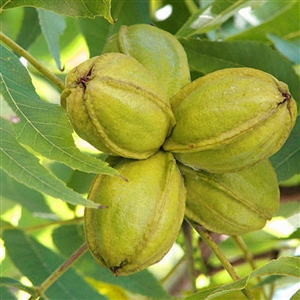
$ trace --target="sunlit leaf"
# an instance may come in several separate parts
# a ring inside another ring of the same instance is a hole
[[[66,15],[74,17],[88,17],[93,18],[96,16],[102,16],[106,19],[111,23],[114,23],[110,13],[111,5],[111,0],[101,0],[97,1],[83,0],[78,1],[70,0],[60,0],[59,3],[55,0],[39,1],[41,0],[16,0],[12,1],[8,0],[2,0],[2,9],[8,9],[20,6],[28,6],[32,7],[41,8],[55,12],[59,14]]]
[[[10,106],[19,119],[14,125],[14,129],[16,132],[18,141],[44,156],[50,159],[56,160],[66,164],[73,168],[88,172],[103,173],[116,176],[117,172],[113,169],[108,167],[107,163],[90,156],[85,155],[76,148],[72,136],[72,129],[64,111],[60,106],[47,103],[41,100],[36,93],[27,70],[20,62],[16,56],[1,45],[0,57],[0,66],[1,70],[0,74],[1,94]]]
[[[0,154],[1,168],[16,180],[25,185],[38,191],[46,194],[55,198],[61,199],[71,204],[75,205],[79,204],[93,207],[97,207],[99,206],[89,200],[84,199],[81,195],[66,187],[64,183],[59,180],[40,164],[37,158],[20,145],[15,139],[13,129],[8,121],[0,119],[0,129],[1,137]]]
[[[215,298],[215,297],[223,295],[228,293],[232,291],[236,291],[241,290],[245,288],[249,279],[248,277],[230,284],[225,285],[215,288],[207,289],[200,292],[184,298],[184,300],[206,300]]]
[[[266,257],[265,259],[269,259],[273,254],[271,254],[273,250],[275,252],[282,247],[280,238],[269,233],[264,230],[253,231],[242,236],[242,238],[248,250],[253,256],[258,255],[265,253]],[[231,237],[222,242],[219,246],[223,253],[227,253],[226,254],[228,260],[233,261],[239,257],[243,255],[241,250],[237,248],[236,244]],[[219,260],[215,256],[211,256],[209,261],[211,265],[220,265]],[[247,275],[249,271],[247,268]],[[261,257],[262,260],[265,257]],[[264,242],[257,242],[262,241]]]
[[[287,238],[290,239],[300,239],[300,228],[299,227]]]
[[[0,113],[0,117],[9,121],[13,123],[15,122],[19,122],[20,119],[19,118],[17,115],[10,107],[7,103],[1,93],[0,95],[0,105],[1,109]]]
[[[262,267],[259,268],[252,272],[249,276],[251,278],[259,276],[272,275],[276,275],[291,276],[296,278],[300,278],[300,257],[299,257],[282,256],[275,260],[273,260],[268,263]]]
[[[223,294],[219,296],[215,296],[214,299],[219,300],[242,300],[247,299],[242,293],[239,289],[238,291],[232,291],[225,294]],[[253,299],[257,300],[258,299],[263,299],[263,296],[260,290],[258,289],[251,290],[251,294],[253,295]]]
[[[249,279],[254,278],[258,276],[269,275],[274,275],[281,276],[279,275],[290,276],[300,278],[300,257],[281,257],[276,260],[271,261],[262,267],[258,268],[249,275],[244,278],[233,283],[217,287],[204,290],[200,292],[184,298],[184,300],[206,300],[215,298],[220,295],[227,294],[228,292],[240,290],[244,289],[247,285]]]
[[[104,295],[108,297],[110,299],[126,300],[130,300],[133,298],[129,298],[125,290],[119,286],[117,285],[109,284],[98,281],[92,278],[87,277],[86,279],[88,283],[100,292],[101,291],[102,291]]]
[[[190,37],[197,34],[202,34],[220,27],[224,22],[236,13],[242,8],[246,7],[252,4],[253,1],[235,0],[227,0],[223,1],[215,1],[193,14],[188,20],[180,29],[176,34],[179,37]]]
[[[290,1],[280,1],[284,6],[284,10],[276,14],[273,18],[269,19],[257,26],[254,26],[247,30],[238,34],[231,36],[227,38],[228,41],[237,40],[256,40],[264,42],[268,42],[267,34],[271,33],[276,35],[285,39],[294,39],[300,37],[299,18],[300,6],[300,2],[297,0]]]
[[[48,45],[48,47],[55,61],[58,68],[58,69],[62,69],[60,60],[59,39],[60,35],[62,34],[65,29],[66,25],[64,18],[62,16],[52,12],[44,10],[45,9],[37,9],[38,12],[41,29],[46,40]]]
[[[292,300],[300,300],[300,289],[289,299]]]
[[[61,257],[41,244],[33,238],[19,230],[12,229],[4,231],[3,238],[7,254],[21,273],[29,279],[35,286],[39,285],[51,275],[64,261]],[[49,299],[96,299],[103,300],[108,298],[102,296],[93,289],[84,279],[84,278],[77,274],[72,267],[71,267],[48,288],[45,292],[45,296]]]

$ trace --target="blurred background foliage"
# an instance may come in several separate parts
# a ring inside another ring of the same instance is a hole
[[[90,57],[100,54],[109,37],[123,25],[142,23],[152,24],[175,35],[183,45],[188,56],[192,77],[196,78],[212,71],[228,67],[248,66],[266,71],[288,84],[293,95],[300,108],[300,4],[298,0],[277,1],[273,0],[251,1],[162,0],[158,1],[111,1],[111,16],[116,23],[109,23],[110,17],[107,1],[99,1],[99,7],[78,8],[73,16],[65,7],[54,6],[56,1],[8,1],[2,0],[0,10],[1,31],[26,50],[53,73],[63,80],[69,70]],[[35,288],[85,242],[82,223],[83,205],[76,206],[43,192],[43,187],[29,186],[4,168],[0,172],[1,194],[1,222],[2,234],[0,259],[2,281],[0,287],[1,299],[35,299],[36,292]],[[181,299],[205,288],[214,288],[232,281],[217,259],[199,237],[200,236],[185,223],[175,245],[162,261],[146,270],[130,276],[117,278],[96,264],[91,255],[87,252],[58,280],[46,292],[47,299],[168,299],[175,297]],[[281,191],[281,205],[279,211],[263,230],[250,233],[243,237],[256,268],[265,266],[270,260],[286,256],[299,257],[300,145],[300,123],[299,118],[290,137],[282,149],[270,159],[276,171]],[[29,139],[24,150],[37,158],[42,167],[72,190],[85,197],[95,174],[75,169],[61,161],[47,157],[37,149],[32,150]],[[259,281],[255,278],[250,279],[249,285],[257,299],[299,299],[299,278],[300,276],[265,276]],[[254,270],[242,250],[230,236],[211,234],[242,279]],[[35,91],[43,102],[60,106],[60,91],[24,59],[19,58],[28,70]],[[104,161],[106,157],[100,154],[73,133],[76,145],[81,152]],[[14,116],[11,106],[4,100],[5,89],[1,89],[1,116],[6,121]],[[216,299],[244,299],[242,293],[232,288],[229,294],[210,296]],[[193,265],[193,274],[189,276],[191,261]],[[95,17],[87,18],[91,10]],[[262,298],[262,286],[266,297]],[[28,168],[19,161],[24,169]],[[72,1],[66,1],[72,7]],[[54,120],[46,119],[50,124]],[[195,286],[190,282],[195,279]]]

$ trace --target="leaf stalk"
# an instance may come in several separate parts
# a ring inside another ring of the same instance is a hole
[[[14,51],[19,55],[23,57],[41,73],[50,81],[60,90],[62,91],[65,87],[64,83],[61,79],[56,76],[37,60],[27,51],[20,46],[2,32],[0,32],[0,40]]]
[[[248,249],[247,246],[241,236],[231,236],[231,238],[238,247],[240,248],[244,255],[245,260],[248,262],[251,267],[252,270],[254,271],[256,268],[255,262],[252,255]],[[264,299],[268,299],[267,295],[266,295],[264,290],[262,288],[262,292]],[[261,277],[259,276],[257,276],[257,277],[259,284],[261,281]]]
[[[73,263],[77,260],[87,251],[88,247],[87,243],[84,243],[81,247],[74,252],[68,259],[51,274],[37,289],[39,296],[46,298],[44,295],[45,291],[61,276],[71,267]],[[34,300],[31,298],[30,298],[30,299]]]
[[[188,0],[184,0],[185,4],[187,7],[190,13],[193,14],[197,12],[199,8],[197,6],[193,1]]]
[[[219,260],[227,272],[234,281],[238,281],[241,280],[241,279],[231,264],[226,257],[222,252],[218,246],[213,240],[206,230],[201,226],[197,224],[194,223],[193,226],[202,239],[209,247]],[[255,300],[255,298],[252,294],[250,290],[246,288],[242,289],[244,290],[241,290],[247,299],[251,300]]]

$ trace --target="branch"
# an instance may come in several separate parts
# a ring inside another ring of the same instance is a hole
[[[290,187],[280,187],[280,202],[298,201],[300,201],[300,186],[294,186]]]
[[[184,239],[185,251],[185,255],[187,259],[188,265],[188,270],[192,292],[197,292],[196,281],[196,276],[195,263],[193,254],[192,235],[192,228],[189,223],[185,220],[184,219],[182,226],[182,230]]]
[[[253,254],[253,259],[254,261],[266,259],[269,260],[277,259],[280,253],[280,251],[276,249],[266,252],[262,253],[254,255]],[[208,274],[206,275],[212,276],[217,273],[223,270],[224,269],[223,266],[215,266],[208,264],[206,264],[207,270],[208,270]],[[246,263],[246,261],[244,257],[240,257],[242,258],[238,258],[235,260],[231,261],[231,265],[235,267]]]

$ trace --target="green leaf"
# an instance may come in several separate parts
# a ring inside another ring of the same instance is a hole
[[[100,206],[84,198],[81,195],[66,187],[64,183],[52,175],[49,171],[39,164],[38,158],[24,148],[16,141],[12,127],[8,121],[0,119],[0,129],[1,137],[0,154],[1,168],[8,174],[21,183],[40,192],[67,202],[74,205],[78,204],[95,208]]]
[[[20,282],[14,279],[6,277],[1,277],[0,280],[0,286],[6,287],[9,288],[9,287],[24,291],[31,295],[36,296],[37,296],[36,291],[32,288],[23,284]],[[0,294],[2,299],[8,300],[9,299],[18,299],[16,298],[7,298],[2,294]],[[13,295],[10,297],[14,297]]]
[[[228,41],[237,40],[255,40],[263,42],[268,42],[267,34],[271,33],[283,38],[288,39],[294,39],[300,36],[299,21],[300,2],[297,0],[291,1],[278,1],[284,6],[281,12],[270,19],[268,19],[263,23],[257,26],[255,26],[245,31],[227,38]]]
[[[2,7],[1,6],[4,1],[0,1],[0,17],[1,31],[11,38],[15,40],[18,35],[19,32],[22,25],[22,22],[24,14],[24,9],[23,7],[17,8],[13,10],[8,10],[2,11]],[[12,24],[12,19],[13,21],[13,27]]]
[[[4,119],[13,123],[19,122],[20,119],[19,118],[15,113],[10,107],[5,100],[2,95],[2,92],[0,95],[0,108],[1,106],[0,117],[2,117]]]
[[[264,230],[253,231],[242,236],[243,241],[247,246],[248,250],[253,256],[262,254],[263,253],[272,253],[273,250],[275,252],[283,247],[280,238],[268,233]],[[223,242],[219,246],[222,252],[226,254],[227,259],[231,261],[235,261],[239,257],[243,256],[243,252],[239,249],[238,250],[236,244],[230,237]],[[209,261],[211,265],[216,266],[221,266],[220,262],[215,256],[211,256]],[[245,275],[248,275],[250,269],[248,265],[247,272]],[[264,241],[263,243],[259,243],[256,241]],[[269,259],[269,255],[268,257],[265,259]],[[241,271],[238,269],[239,273]]]
[[[244,289],[247,285],[248,281],[252,278],[260,276],[271,275],[277,275],[290,276],[300,278],[300,257],[281,257],[276,260],[273,260],[261,267],[252,272],[251,274],[240,280],[233,283],[227,284],[222,286],[209,289],[199,292],[185,298],[183,300],[206,300],[216,298],[216,297],[230,292]]]
[[[20,271],[25,276],[36,286],[38,286],[52,274],[64,261],[61,257],[41,244],[33,238],[21,231],[13,229],[4,231],[3,238],[5,244],[6,252],[14,264]],[[48,288],[45,292],[45,296],[49,299],[107,299],[107,298],[99,294],[71,267]]]
[[[187,53],[190,69],[204,75],[219,69],[234,67],[249,67],[259,69],[271,74],[279,80],[288,84],[290,91],[300,108],[300,89],[299,78],[296,74],[291,63],[282,57],[279,53],[268,46],[262,43],[254,41],[215,42],[194,38],[189,39],[180,39]]]
[[[56,162],[52,162],[47,165],[47,166],[54,175],[63,181],[66,182],[67,186],[79,193],[82,194],[88,193],[89,190],[93,180],[94,180],[95,176],[96,175],[92,173],[88,173],[72,169],[63,164]]]
[[[181,37],[190,37],[197,34],[202,34],[218,28],[227,20],[239,11],[240,9],[251,5],[253,1],[237,0],[227,0],[223,1],[215,1],[193,14],[188,20],[180,29],[176,34],[176,36]]]
[[[95,176],[94,174],[86,173],[76,170],[74,170],[71,175],[68,181],[67,182],[67,186],[71,188],[77,192],[83,194],[88,192],[91,186],[93,179],[94,181]]]
[[[295,0],[277,1],[267,0],[269,1],[263,1],[261,5],[258,7],[253,9],[249,12],[251,16],[254,16],[254,20],[252,22],[250,21],[248,22],[257,24],[258,25],[264,22],[269,21],[273,19],[281,14],[290,8],[295,2]]]
[[[268,34],[267,36],[274,44],[274,45],[279,52],[291,61],[295,63],[300,65],[300,39],[294,42],[288,41],[285,40],[281,38],[274,34]]]
[[[11,289],[10,291],[9,287],[1,286],[0,284],[0,294],[2,298],[2,299],[9,300],[17,300],[17,297],[16,296],[12,294]],[[0,283],[2,279],[3,278],[0,278]]]
[[[37,9],[38,14],[41,28],[48,45],[48,47],[57,65],[58,69],[62,69],[60,60],[59,39],[60,35],[62,34],[66,27],[65,18],[55,13],[41,9]]]
[[[82,223],[78,224],[66,224],[54,229],[52,233],[52,238],[53,242],[56,247],[60,252],[62,256],[66,258],[68,257],[86,241],[85,238],[85,234],[84,230],[83,225]],[[68,242],[63,242],[66,241]]]
[[[300,300],[300,288],[291,298],[290,300]]]
[[[300,136],[300,116],[298,116],[294,127],[288,139],[281,149],[277,153],[270,157],[270,160],[276,172],[279,183],[280,182],[284,181],[289,179],[296,174],[299,174],[300,170],[300,142],[299,144]]]
[[[33,189],[29,188],[13,179],[12,177],[7,175],[4,171],[0,169],[0,181],[2,185],[0,190],[0,194],[7,199],[13,200],[16,203],[18,203],[25,207],[30,211],[36,214],[41,214],[44,216],[48,215],[53,218],[55,216],[49,207],[45,200],[44,196],[40,193]]]
[[[101,54],[104,46],[107,42],[110,36],[117,32],[121,25],[129,25],[141,23],[150,23],[151,21],[149,14],[149,0],[135,1],[116,0],[112,2],[112,14],[116,22],[113,24],[109,24],[101,18],[89,19],[77,18],[78,25],[86,40],[88,47],[89,47],[90,57],[96,56]]]
[[[30,46],[36,39],[40,34],[41,33],[41,29],[38,20],[38,15],[36,9],[27,7],[25,7],[24,10],[24,16],[22,20],[22,25],[17,38],[16,43],[24,49],[28,49]]]
[[[161,20],[155,18],[155,15],[153,16],[154,20],[154,22],[158,27],[171,33],[174,34],[177,32],[190,16],[191,14],[187,7],[187,1],[169,0],[161,0],[161,2],[159,6],[157,2],[159,1],[155,1],[155,5],[157,5],[156,9],[164,8],[168,5],[171,9],[172,10],[171,14],[167,19]]]
[[[107,269],[104,268],[99,265],[92,256],[90,252],[87,252],[76,262],[74,267],[82,274],[87,277],[110,284],[118,285],[132,293],[144,295],[153,299],[162,299],[166,300],[171,298],[163,289],[159,283],[149,271],[145,270],[129,276],[121,276],[117,278]],[[53,231],[53,241],[55,245],[64,256],[67,257],[85,241],[84,231],[82,225],[66,225],[58,228]]]
[[[73,130],[62,107],[42,101],[36,93],[27,70],[20,62],[16,56],[1,45],[0,46],[0,74],[1,94],[10,106],[19,119],[13,127],[16,132],[18,141],[23,144],[31,148],[36,152],[50,159],[59,161],[75,169],[87,172],[101,173],[111,175],[117,175],[116,171],[109,167],[107,163],[93,157],[83,154],[75,147],[72,135]]]
[[[296,257],[282,256],[284,257],[279,257],[278,259],[270,261],[270,262],[252,272],[249,276],[251,278],[259,276],[274,275],[292,276],[293,277],[300,278],[300,257]]]
[[[58,5],[57,0],[49,0],[45,1],[35,0],[16,0],[12,1],[8,0],[3,0],[2,9],[9,9],[20,6],[29,6],[39,8],[41,8],[55,12],[59,14],[66,15],[73,17],[86,17],[93,18],[96,16],[102,16],[106,19],[111,23],[114,22],[111,16],[110,9],[111,11],[111,0],[101,0],[97,1],[83,0],[78,1],[70,0],[61,0]]]
[[[297,200],[297,195],[295,195],[295,201],[290,201],[286,203],[281,203],[278,211],[275,215],[275,217],[278,216],[282,217],[287,218],[296,214],[299,212],[300,212],[300,204]]]
[[[245,288],[249,279],[250,278],[246,277],[243,279],[230,284],[225,285],[215,288],[207,289],[200,292],[184,298],[184,300],[205,300],[212,299],[225,294],[229,293],[229,292],[241,290]]]
[[[299,227],[288,237],[286,238],[289,239],[298,239],[299,241],[300,237],[300,227]]]

